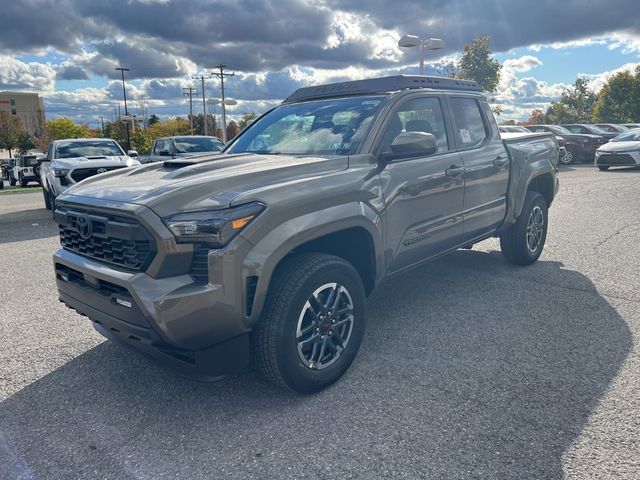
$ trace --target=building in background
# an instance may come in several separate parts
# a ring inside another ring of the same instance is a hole
[[[45,125],[45,114],[43,98],[35,93],[5,92],[0,92],[0,111],[5,111],[20,119],[26,130],[30,135],[40,138],[43,136]]]

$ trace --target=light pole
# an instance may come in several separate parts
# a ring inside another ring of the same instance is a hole
[[[445,44],[443,40],[436,38],[431,38],[423,39],[415,35],[408,34],[403,36],[398,42],[398,47],[408,48],[418,46],[420,46],[420,67],[419,74],[424,76],[424,50],[438,50],[444,48]]]
[[[127,103],[125,83],[124,72],[130,70],[127,68],[118,67],[114,69],[121,72],[122,80],[123,92],[125,112],[125,116],[128,117]],[[130,136],[128,119],[126,124],[127,142],[127,150],[131,150]]]
[[[238,101],[231,99],[224,99],[224,102],[219,99],[208,99],[206,103],[213,107],[214,123],[215,121],[215,106],[218,105],[232,106],[237,105]],[[221,129],[223,132],[223,138],[226,144],[226,125],[222,125]],[[215,130],[214,133],[215,136]]]
[[[227,66],[223,64],[219,64],[216,68],[220,71],[211,73],[218,77],[221,81],[221,100],[222,123],[223,141],[225,144],[227,140],[226,129],[226,112],[225,105],[229,104],[225,102],[224,79],[226,77],[231,77],[235,75],[234,73],[225,73],[224,70]]]

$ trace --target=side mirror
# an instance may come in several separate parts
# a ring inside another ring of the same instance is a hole
[[[402,132],[396,136],[391,145],[391,149],[393,153],[393,157],[399,157],[397,158],[416,156],[425,156],[434,154],[437,150],[437,142],[435,137],[433,134],[424,132]]]
[[[138,152],[135,150],[128,150],[127,153],[128,156],[132,158],[138,157]]]
[[[170,152],[167,150],[162,150],[157,154],[160,156],[171,156]]]

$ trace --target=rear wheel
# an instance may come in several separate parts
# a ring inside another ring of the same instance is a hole
[[[29,181],[23,178],[20,178],[20,185],[22,188],[26,188],[28,185]]]
[[[326,387],[341,377],[351,364],[356,355],[363,337],[365,324],[365,294],[360,276],[350,263],[341,258],[326,254],[306,253],[293,256],[285,260],[274,275],[262,317],[252,333],[252,349],[255,363],[261,374],[274,384],[299,393],[313,393]]]
[[[600,171],[607,171],[609,168],[609,166],[607,165],[599,165],[598,168]]]
[[[545,245],[547,230],[547,204],[543,196],[539,192],[529,191],[526,195],[522,211],[515,223],[500,235],[501,250],[506,259],[511,263],[519,265],[528,265],[534,263],[540,256]]]
[[[11,186],[15,186],[17,182],[15,178],[14,177],[10,177],[10,178],[9,182]]]

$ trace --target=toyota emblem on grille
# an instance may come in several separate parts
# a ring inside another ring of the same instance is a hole
[[[107,172],[107,169],[106,168],[99,168],[97,171],[98,175],[99,174]]]
[[[80,237],[86,240],[91,237],[92,233],[92,224],[90,219],[85,215],[81,215],[76,218],[76,229]]]

